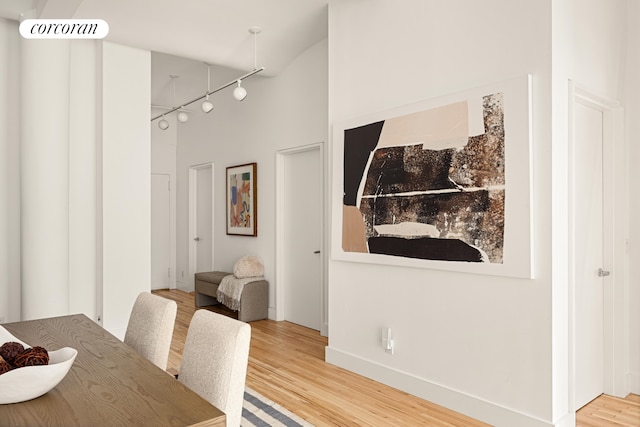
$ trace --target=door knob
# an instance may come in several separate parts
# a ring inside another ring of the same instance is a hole
[[[604,270],[601,268],[599,268],[597,273],[598,275],[598,277],[605,277],[610,275],[611,274],[610,271]]]
[[[199,237],[195,237],[197,238],[193,238],[195,239],[193,240],[197,242],[201,240],[200,239]]]

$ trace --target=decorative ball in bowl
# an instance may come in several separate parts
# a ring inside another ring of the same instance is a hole
[[[21,341],[8,332],[4,327],[0,326],[0,348],[8,343],[18,343],[22,345],[25,351],[15,356],[16,361],[12,358],[11,363],[0,359],[0,366],[5,366],[0,371],[5,373],[0,374],[0,404],[8,404],[21,402],[37,398],[48,392],[60,383],[70,369],[77,355],[77,350],[67,347],[47,352],[41,347],[32,347]],[[43,363],[43,359],[48,359],[47,364],[36,364]],[[22,367],[15,367],[12,363],[16,363]]]

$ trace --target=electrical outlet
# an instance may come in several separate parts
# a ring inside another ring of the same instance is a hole
[[[392,337],[391,328],[383,328],[382,331],[382,345],[385,351],[386,352],[390,354],[394,354],[394,349],[395,345],[394,341]]]

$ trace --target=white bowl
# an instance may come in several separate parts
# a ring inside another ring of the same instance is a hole
[[[48,351],[49,357],[49,365],[29,366],[14,369],[4,374],[0,375],[0,404],[8,404],[22,402],[36,398],[46,393],[52,389],[64,378],[71,367],[77,355],[77,350],[69,347],[65,347],[58,350],[52,351]],[[0,345],[12,341],[19,342],[25,347],[31,347],[9,333],[4,327],[0,326]]]

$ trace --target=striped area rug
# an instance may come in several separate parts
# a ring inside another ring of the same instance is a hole
[[[244,397],[244,401],[242,414],[241,427],[279,427],[283,426],[288,427],[313,427],[313,425],[299,417],[272,401],[246,386]]]

